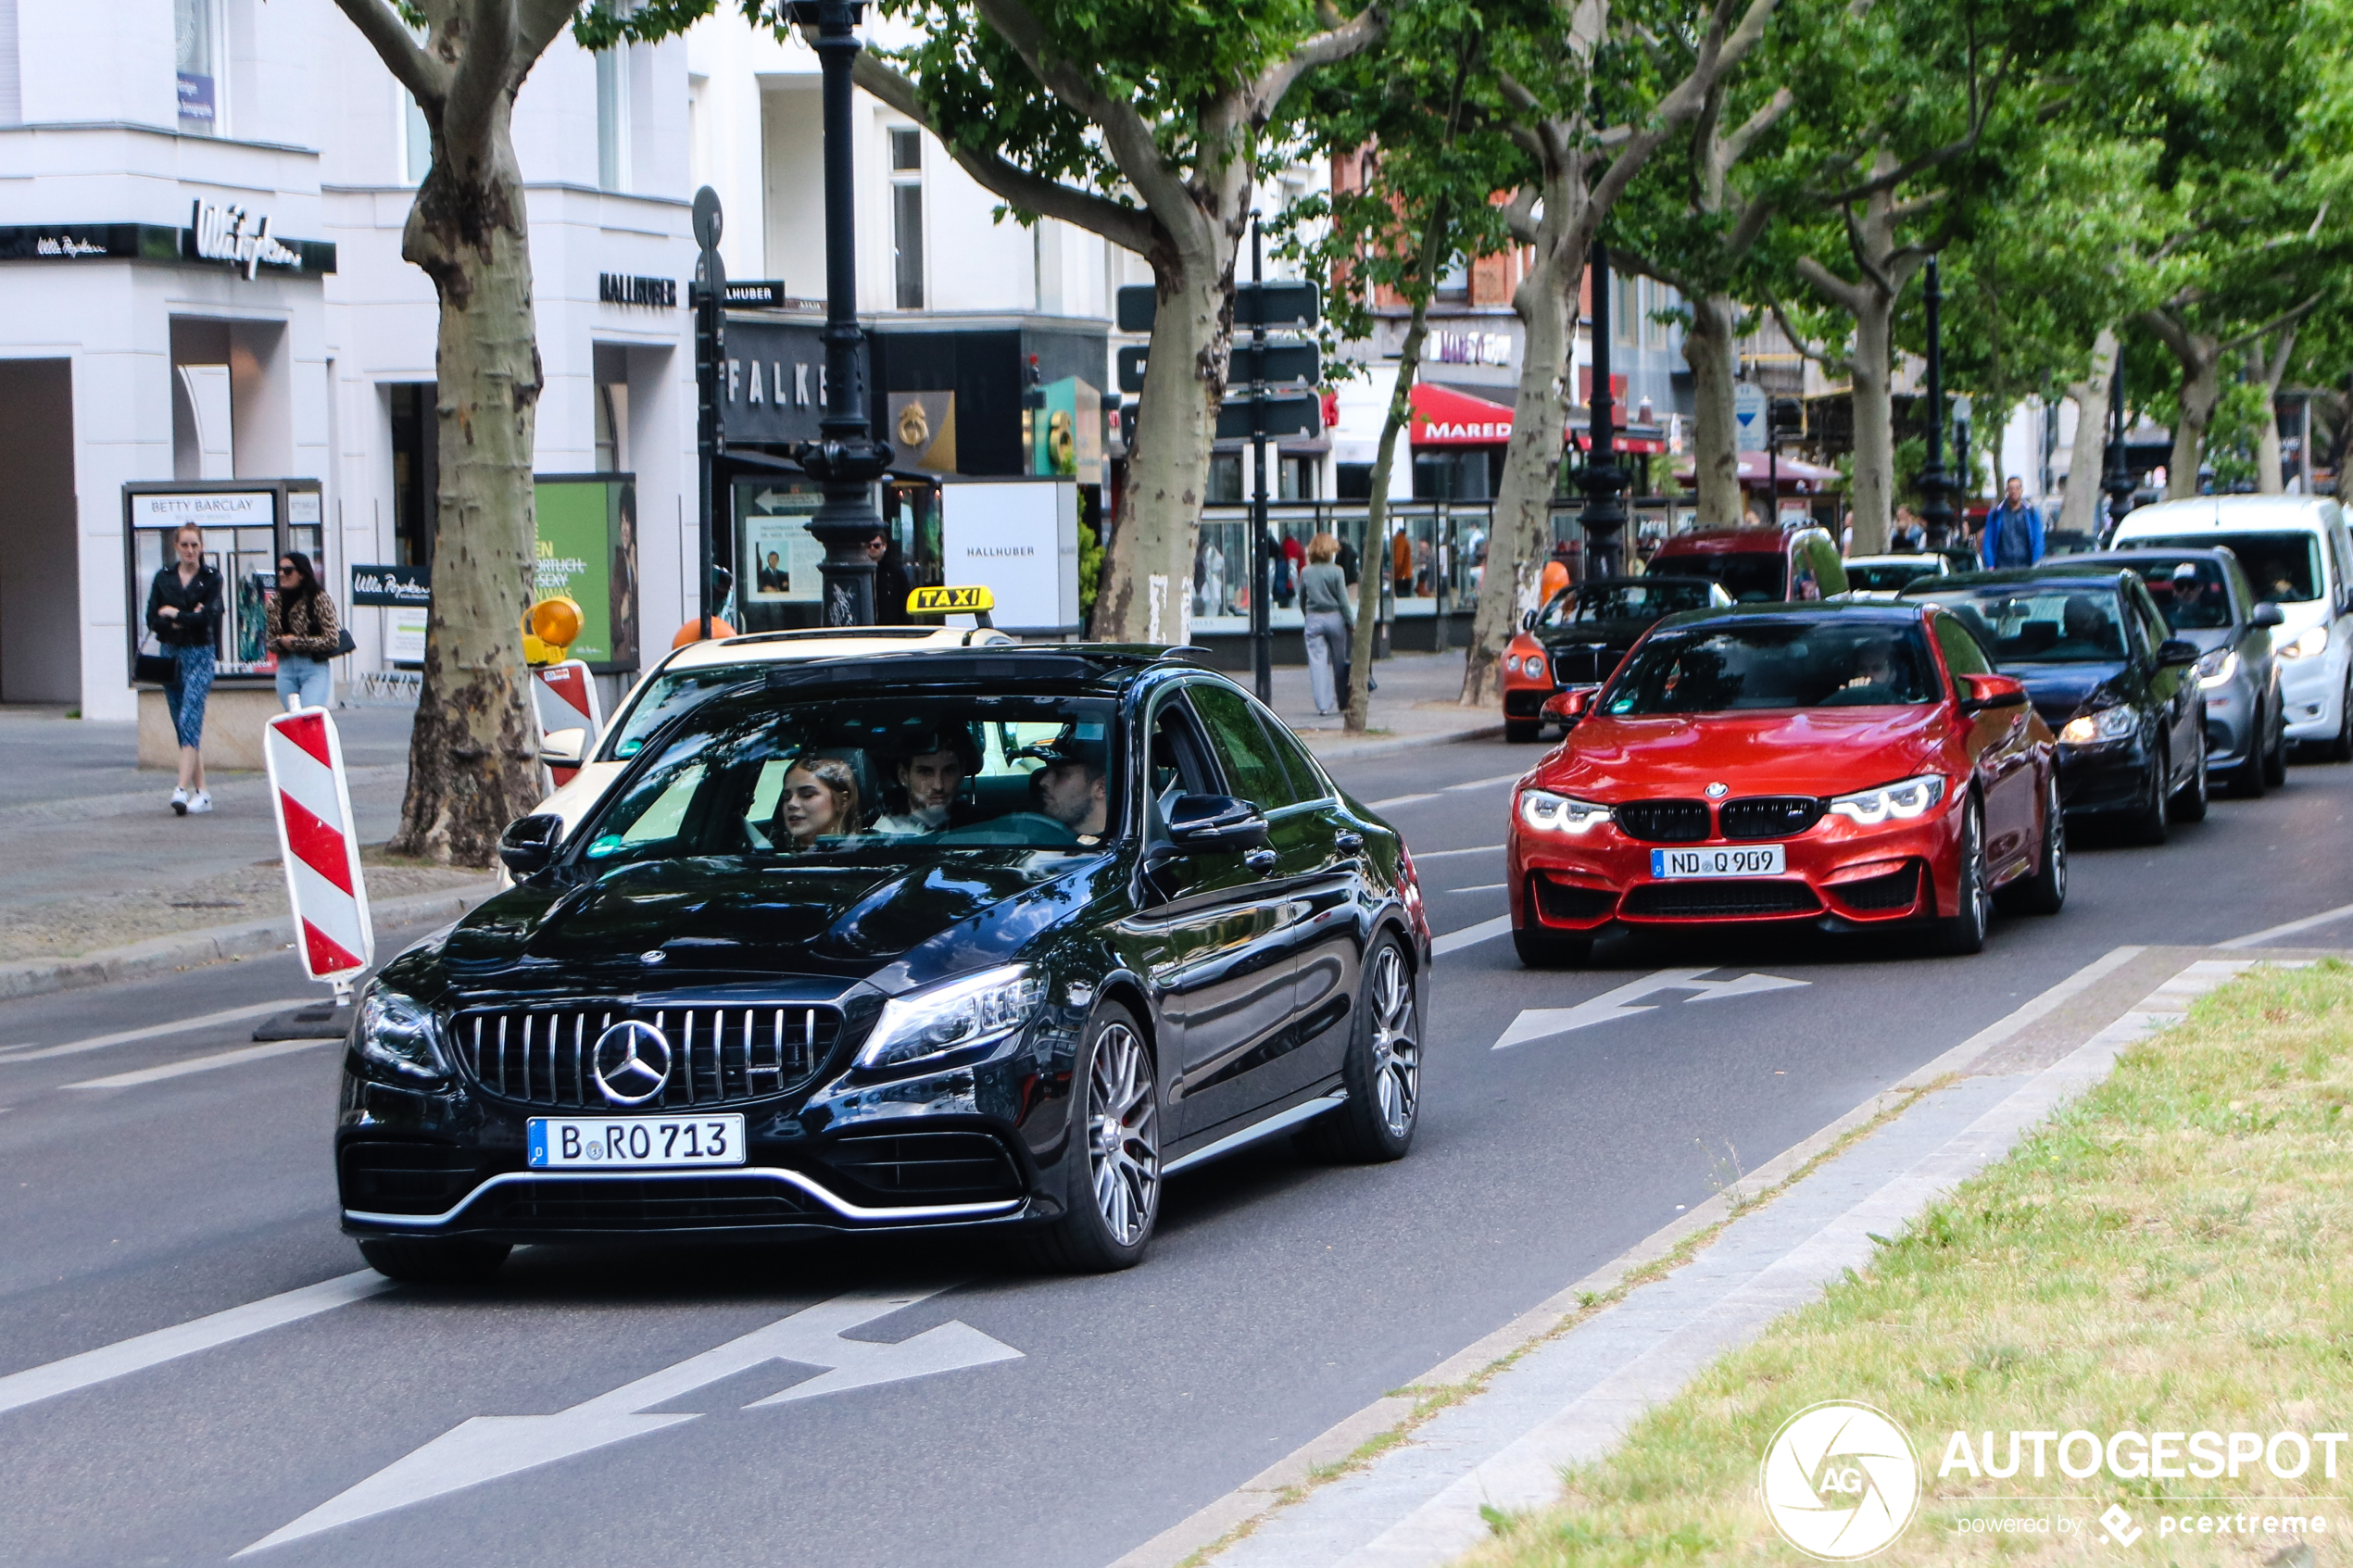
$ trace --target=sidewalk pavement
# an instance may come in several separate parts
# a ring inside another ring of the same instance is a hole
[[[171,774],[137,769],[135,724],[68,719],[62,708],[0,708],[0,997],[42,993],[275,950],[290,938],[283,870],[263,774],[218,772],[208,780],[217,808],[209,816],[179,818],[169,811]],[[1377,663],[1368,734],[1348,737],[1339,719],[1315,716],[1303,666],[1274,670],[1274,709],[1327,761],[1369,759],[1500,734],[1499,714],[1457,706],[1461,655],[1406,655]],[[405,782],[411,708],[365,706],[336,709],[353,808],[362,845],[382,845],[396,828]],[[452,918],[492,888],[484,873],[370,859],[365,874],[379,929],[430,918]]]

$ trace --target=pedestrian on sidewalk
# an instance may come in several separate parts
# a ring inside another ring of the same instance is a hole
[[[185,523],[173,535],[176,561],[160,569],[152,582],[144,620],[177,669],[164,689],[180,748],[178,782],[170,801],[176,815],[210,812],[213,803],[206,789],[201,749],[206,704],[216,669],[215,644],[221,616],[221,580],[218,570],[203,561],[204,533],[195,523]]]
[[[1348,666],[1355,608],[1342,570],[1334,562],[1339,551],[1338,541],[1329,533],[1317,533],[1309,543],[1304,553],[1308,563],[1301,572],[1301,596],[1312,695],[1319,716],[1331,716],[1346,699],[1345,690],[1336,691],[1336,679]]]
[[[319,584],[310,559],[305,552],[289,550],[279,558],[277,570],[278,591],[268,602],[266,617],[266,647],[277,655],[276,691],[288,710],[302,708],[325,708],[332,705],[332,660],[340,651],[340,628],[335,604]]]
[[[2005,498],[1987,517],[1982,537],[1982,562],[1988,570],[2034,566],[2043,558],[2045,548],[2044,525],[2040,511],[2023,501],[2021,479],[2012,476],[2007,483]]]

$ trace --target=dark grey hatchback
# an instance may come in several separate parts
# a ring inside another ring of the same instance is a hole
[[[1038,646],[786,665],[709,697],[665,726],[569,837],[554,818],[524,818],[502,849],[519,884],[386,966],[365,995],[348,1047],[335,1148],[345,1225],[375,1268],[399,1278],[460,1278],[495,1270],[515,1242],[639,1236],[745,1236],[973,1225],[1003,1228],[1062,1268],[1124,1268],[1144,1255],[1166,1175],[1286,1129],[1312,1150],[1341,1160],[1395,1160],[1409,1149],[1417,1121],[1429,934],[1409,856],[1395,831],[1342,793],[1281,723],[1225,678],[1150,649]]]

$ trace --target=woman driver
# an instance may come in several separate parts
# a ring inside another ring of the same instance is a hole
[[[810,849],[820,836],[850,837],[860,833],[861,809],[855,775],[849,763],[837,758],[804,756],[795,761],[785,775],[775,820],[798,849]]]

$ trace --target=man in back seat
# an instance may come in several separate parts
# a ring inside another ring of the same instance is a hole
[[[921,738],[897,765],[897,779],[906,794],[908,810],[881,817],[874,825],[876,833],[898,834],[920,834],[937,832],[948,826],[963,781],[979,771],[978,753],[967,730],[950,726]]]

